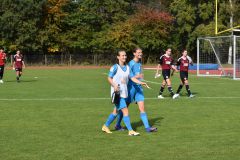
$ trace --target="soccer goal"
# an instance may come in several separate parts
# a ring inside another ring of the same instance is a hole
[[[197,39],[197,75],[200,76],[226,76],[231,77],[234,79],[240,79],[240,37],[238,36],[219,36],[217,37],[202,37]]]

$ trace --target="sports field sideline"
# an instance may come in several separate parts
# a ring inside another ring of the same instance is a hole
[[[110,101],[110,87],[106,79],[109,68],[91,69],[39,69],[26,69],[20,83],[16,83],[14,71],[7,70],[4,79],[4,84],[0,84],[0,160],[43,160],[77,160],[82,159],[87,160],[104,159],[134,159],[191,160],[199,159],[210,160],[230,160],[239,159],[240,155],[240,135],[240,123],[239,117],[240,111],[239,107],[240,101],[240,81],[236,81],[226,78],[214,78],[196,77],[193,73],[189,78],[191,90],[197,96],[192,99],[187,98],[185,89],[182,90],[181,97],[175,100],[171,99],[167,91],[163,91],[166,99],[162,100],[157,99],[158,92],[162,77],[154,79],[154,70],[144,70],[145,78],[152,89],[145,89],[146,107],[150,123],[154,126],[158,128],[158,132],[149,134],[145,132],[139,116],[139,112],[136,105],[132,104],[129,109],[133,127],[141,134],[139,137],[128,137],[127,131],[119,132],[114,131],[112,125],[113,134],[109,135],[101,132],[101,127],[112,109]],[[173,80],[173,88],[175,92],[179,83],[178,73],[175,73]]]

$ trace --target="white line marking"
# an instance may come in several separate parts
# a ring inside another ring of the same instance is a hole
[[[32,98],[34,99],[28,98],[30,99],[26,98],[0,98],[0,101],[74,101],[91,100],[109,100],[112,98],[108,97],[110,98],[102,97],[103,98],[98,97],[100,98]],[[240,97],[197,97],[197,96],[193,98],[189,98],[185,96],[184,97],[180,97],[180,99],[184,98],[185,99],[239,99],[240,101]],[[158,99],[157,98],[157,97],[155,98],[144,98],[147,100],[160,100]],[[169,98],[171,97],[167,98],[165,99],[167,100],[171,99]]]
[[[204,82],[200,83],[196,83],[193,82],[189,84],[193,84],[196,85],[194,84],[199,85],[207,85],[220,84],[218,85],[222,84],[226,84],[224,83],[210,83],[212,82],[208,83]],[[143,81],[154,84],[159,84],[159,85],[163,83],[161,83],[152,81],[144,80]]]

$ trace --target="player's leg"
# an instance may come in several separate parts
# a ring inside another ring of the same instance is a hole
[[[18,83],[20,79],[19,80],[19,75],[20,69],[18,68],[16,68],[16,79]]]
[[[117,110],[115,106],[113,110],[113,111],[108,117],[105,123],[102,128],[102,132],[103,131],[107,133],[112,133],[109,128],[110,124],[114,121],[117,116]]]
[[[133,85],[128,85],[128,98],[126,98],[126,100],[127,108],[134,100],[134,95],[136,94],[135,87],[134,89]],[[121,110],[120,110],[117,117],[117,122],[115,126],[116,131],[117,130],[121,130],[120,131],[124,130],[122,126],[121,127],[121,123],[123,116],[123,114]]]
[[[149,123],[147,115],[145,111],[144,102],[144,97],[143,90],[141,86],[139,86],[139,89],[138,87],[137,92],[135,98],[137,102],[140,112],[140,117],[142,121],[147,132],[153,132],[157,131],[157,128],[153,127],[150,126]]]
[[[166,82],[167,81],[163,80],[161,85],[158,97],[159,99],[163,99],[165,97],[162,96],[166,83]]]
[[[116,130],[123,131],[124,129],[121,125],[122,117],[123,119],[123,114],[121,110],[120,110],[117,115],[117,121],[115,127]]]
[[[177,91],[176,94],[179,94],[181,90],[182,89],[184,84],[185,84],[184,81],[185,77],[186,78],[180,70],[180,79],[181,81]]]
[[[171,96],[175,95],[174,94],[171,84],[171,81],[168,77],[168,79],[166,79],[167,86],[168,88],[169,93],[170,91]]]
[[[169,78],[167,79],[166,80],[168,86],[168,90],[170,93],[173,99],[175,99],[179,97],[179,94],[174,94],[171,84],[171,80]]]
[[[0,83],[4,83],[3,82],[2,78],[3,79],[4,70],[4,66],[0,66]]]
[[[23,76],[22,75],[22,68],[19,72],[19,77]]]
[[[123,115],[123,120],[125,125],[129,132],[128,135],[133,136],[141,135],[139,133],[134,131],[132,128],[130,121],[130,119],[128,109],[126,102],[126,99],[122,98],[120,100],[120,103],[118,107],[117,108],[117,109],[122,111]]]
[[[167,73],[166,75],[166,70],[162,70],[163,81],[162,82],[159,92],[158,98],[160,99],[164,99],[164,97],[162,96],[166,83],[166,79]]]
[[[185,86],[186,86],[186,90],[188,94],[189,97],[191,98],[195,97],[194,96],[191,92],[188,81],[187,77],[184,82]]]

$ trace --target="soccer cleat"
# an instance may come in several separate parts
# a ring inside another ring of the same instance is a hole
[[[146,128],[146,132],[157,132],[157,128],[155,127],[149,127],[151,128]]]
[[[160,96],[159,94],[158,99],[164,99],[164,98],[161,94]]]
[[[179,94],[174,94],[172,98],[175,99],[179,97]]]
[[[102,128],[102,131],[110,134],[111,133],[112,133],[108,127],[104,124]]]
[[[3,80],[0,80],[0,83],[4,83]]]
[[[191,98],[196,97],[192,94],[188,96],[190,97],[188,98]]]
[[[124,131],[125,129],[121,126],[115,126],[115,130],[120,131]]]
[[[135,130],[130,130],[128,134],[130,136],[139,136],[140,134],[140,133],[133,131]]]

